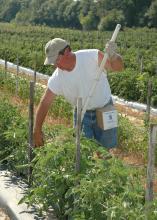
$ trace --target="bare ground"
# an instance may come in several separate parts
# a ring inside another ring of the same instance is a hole
[[[6,210],[1,208],[0,209],[0,220],[11,220],[7,214]]]

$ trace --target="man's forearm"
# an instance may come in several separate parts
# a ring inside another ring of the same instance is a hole
[[[34,131],[39,132],[37,131],[41,132],[43,123],[50,107],[51,103],[52,103],[55,96],[54,92],[53,94],[49,89],[47,89],[39,105],[36,113],[36,117],[34,125]]]
[[[36,117],[34,125],[34,130],[36,131],[40,131],[42,130],[42,126],[48,111],[48,105],[46,109],[46,106],[44,105],[45,104],[41,102],[38,108],[36,113]]]

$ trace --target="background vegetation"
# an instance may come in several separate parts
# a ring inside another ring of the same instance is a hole
[[[53,71],[52,65],[48,67],[43,65],[43,62],[45,58],[44,47],[47,41],[55,37],[60,37],[69,41],[71,46],[74,51],[87,48],[97,48],[103,51],[107,40],[111,38],[112,32],[108,31],[103,32],[97,31],[84,31],[67,29],[57,28],[52,28],[41,26],[22,26],[14,24],[10,24],[0,23],[0,57],[17,64],[17,57],[19,61],[19,65],[35,69],[40,72],[51,75]],[[116,74],[109,73],[108,75],[110,82],[112,93],[128,100],[136,101],[146,103],[147,95],[147,89],[148,81],[151,77],[153,82],[152,101],[152,106],[157,107],[157,97],[156,93],[157,87],[157,43],[156,45],[157,34],[156,29],[141,28],[135,29],[131,29],[125,29],[119,33],[117,40],[118,47],[118,51],[123,57],[125,68],[123,72]]]
[[[113,30],[116,23],[120,23],[127,27],[142,27],[146,26],[153,27],[157,27],[157,0],[128,0],[74,0],[20,0],[0,0],[0,3],[3,7],[0,8],[0,21],[8,22],[12,22],[26,24],[36,24],[45,25],[53,27],[65,27],[77,29],[90,30]]]

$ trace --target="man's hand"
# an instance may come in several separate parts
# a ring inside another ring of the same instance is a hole
[[[44,137],[42,131],[42,126],[48,111],[50,106],[52,103],[55,97],[55,94],[49,89],[47,89],[44,95],[41,100],[37,110],[36,113],[36,117],[34,125],[34,147],[39,147],[44,145]]]
[[[107,61],[104,67],[107,71],[111,71],[115,72],[113,71],[119,72],[117,71],[122,71],[124,68],[122,57],[118,54],[115,53],[112,57],[112,58],[107,59]],[[103,59],[104,55],[101,51],[99,51],[98,56],[98,62],[99,66],[100,66]]]
[[[44,145],[44,136],[42,131],[34,131],[33,135],[34,141],[34,147],[40,147]]]
[[[111,58],[116,54],[117,47],[117,44],[116,43],[112,41],[108,41],[105,47],[105,51],[108,55],[110,59]]]

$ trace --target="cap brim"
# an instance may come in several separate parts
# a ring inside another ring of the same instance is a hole
[[[44,62],[44,65],[49,65],[53,64],[52,59],[50,60],[47,56]]]

